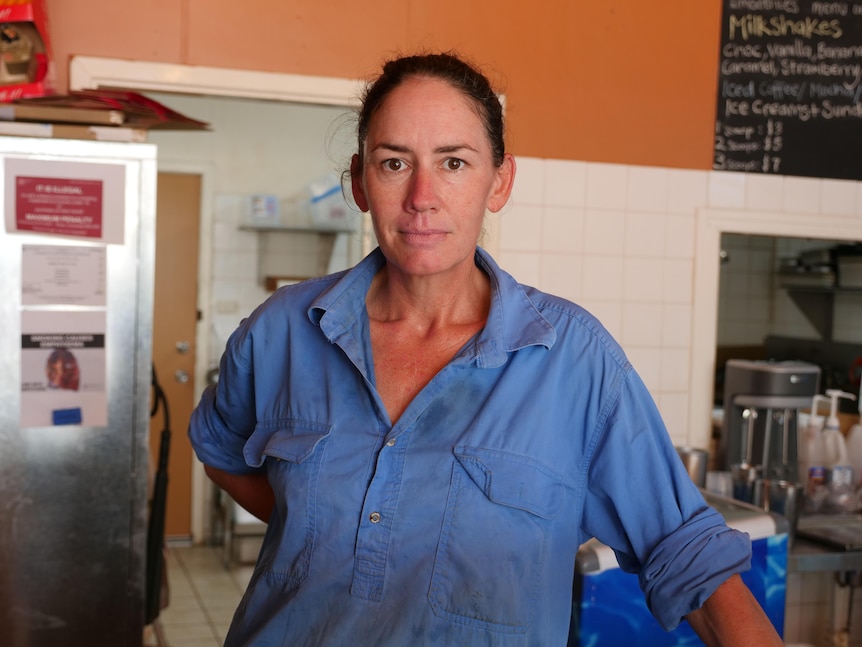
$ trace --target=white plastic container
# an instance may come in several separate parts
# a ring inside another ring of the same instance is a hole
[[[824,457],[824,449],[822,432],[825,421],[825,417],[818,414],[819,403],[828,401],[823,395],[815,395],[812,400],[811,411],[806,425],[798,440],[798,481],[804,484],[808,483],[810,467],[825,468]]]
[[[338,177],[333,174],[312,182],[308,186],[309,197],[307,205],[312,227],[319,230],[334,231],[355,231],[362,219],[360,213],[350,208],[344,195],[342,186]]]
[[[827,467],[845,466],[849,464],[849,460],[846,443],[840,428],[840,421],[838,417],[838,402],[839,398],[855,399],[855,395],[834,389],[825,391],[830,403],[830,414],[826,421],[823,432],[824,452],[824,461]]]
[[[860,392],[857,400],[860,417],[860,422],[852,426],[848,432],[846,439],[847,443],[847,450],[849,462],[854,470],[854,482],[858,487],[862,481],[862,386],[860,386]]]

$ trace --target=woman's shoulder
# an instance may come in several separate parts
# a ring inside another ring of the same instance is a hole
[[[597,344],[613,357],[614,361],[621,365],[629,364],[627,358],[620,344],[600,319],[586,307],[570,299],[526,285],[521,285],[524,293],[536,309],[556,330],[559,343],[581,347],[586,344]]]

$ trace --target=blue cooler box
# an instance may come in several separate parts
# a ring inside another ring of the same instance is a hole
[[[594,539],[583,545],[578,552],[575,572],[572,623],[568,647],[666,647],[704,645],[685,621],[672,632],[665,632],[648,610],[636,575],[621,570],[611,549]],[[752,540],[752,568],[741,576],[779,633],[783,637],[786,589],[787,557],[787,521],[783,518],[742,502],[704,492],[707,502],[723,515],[729,526],[748,534]]]

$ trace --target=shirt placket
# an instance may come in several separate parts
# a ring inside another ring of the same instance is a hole
[[[382,598],[385,572],[401,486],[409,432],[405,430],[398,435],[390,435],[378,454],[374,474],[366,493],[357,538],[351,594],[357,597],[379,602]]]

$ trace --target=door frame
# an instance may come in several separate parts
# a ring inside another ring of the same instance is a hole
[[[74,91],[104,87],[123,88],[131,90],[270,100],[306,104],[356,107],[364,84],[357,80],[252,71],[85,56],[72,56],[69,66],[69,90]],[[198,307],[202,314],[196,330],[195,393],[198,398],[206,385],[206,375],[209,367],[207,350],[210,346],[210,323],[213,314],[211,310],[213,221],[208,215],[213,212],[215,167],[161,158],[157,155],[158,171],[197,174],[201,176],[201,209],[199,227]],[[211,535],[211,511],[213,490],[200,462],[195,460],[192,469],[192,495],[191,526],[193,543],[201,543]]]
[[[206,384],[206,375],[210,367],[208,355],[210,337],[209,326],[206,325],[210,318],[208,311],[212,293],[213,219],[204,216],[213,212],[213,200],[215,180],[215,167],[203,164],[194,164],[167,159],[160,159],[157,154],[158,172],[199,175],[201,179],[200,212],[198,216],[198,259],[197,278],[198,286],[196,307],[203,315],[197,319],[195,330],[195,355],[194,384],[195,400],[199,399],[200,395]],[[211,534],[211,516],[208,512],[213,503],[212,488],[208,487],[209,481],[200,462],[193,461],[191,475],[192,488],[191,529],[192,543],[200,543]],[[186,429],[175,429],[174,433],[186,434]]]

